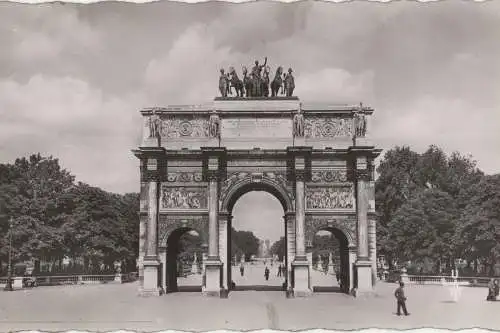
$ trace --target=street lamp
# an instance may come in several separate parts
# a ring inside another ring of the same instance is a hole
[[[12,236],[13,218],[11,217],[9,221],[9,247],[8,268],[8,273],[7,282],[4,288],[4,291],[13,291],[12,282]]]

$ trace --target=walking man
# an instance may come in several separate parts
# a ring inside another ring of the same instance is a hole
[[[280,277],[281,277],[282,273],[282,270],[281,263],[278,267],[278,271],[277,276]]]
[[[265,272],[264,273],[266,281],[268,281],[270,272],[268,267],[266,265],[265,270]]]
[[[240,273],[243,278],[244,275],[244,266],[242,262],[240,265]]]
[[[401,314],[401,307],[406,317],[410,314],[407,312],[406,305],[406,299],[404,292],[404,284],[401,280],[399,284],[400,285],[396,290],[394,295],[395,295],[397,302],[397,315],[400,316]]]

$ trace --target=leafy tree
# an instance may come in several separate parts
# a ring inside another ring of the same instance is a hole
[[[461,219],[461,223],[457,235],[457,239],[461,252],[466,259],[476,262],[476,272],[477,270],[477,261],[480,260],[484,262],[488,268],[488,274],[494,275],[494,267],[500,256],[500,174],[491,176],[485,176],[469,190],[470,196]]]
[[[286,246],[285,237],[281,237],[279,240],[273,243],[270,249],[271,255],[277,255],[280,261],[283,261],[284,257],[286,253]]]
[[[248,231],[236,231],[233,227],[231,230],[232,236],[231,236],[233,244],[236,246],[233,248],[232,255],[234,256],[235,254],[239,256],[244,253],[246,260],[249,260],[252,255],[257,255],[258,253],[260,242],[258,238],[252,232]]]

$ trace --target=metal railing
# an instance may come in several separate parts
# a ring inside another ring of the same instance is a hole
[[[21,277],[26,280],[34,281],[36,286],[45,286],[68,285],[77,285],[100,284],[116,282],[123,283],[136,281],[138,277],[137,271],[132,273],[116,275],[116,274],[87,275],[64,275],[42,276],[27,276]],[[7,282],[8,277],[0,277],[0,286],[4,286]],[[20,278],[20,277],[13,277],[13,279]]]
[[[466,277],[458,276],[460,277],[446,276],[434,276],[412,275],[408,275],[408,283],[415,285],[444,285],[453,283],[457,283],[462,286],[482,287],[486,287],[490,281],[491,277]]]

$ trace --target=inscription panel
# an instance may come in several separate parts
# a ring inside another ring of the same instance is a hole
[[[221,134],[222,138],[286,138],[292,137],[292,119],[274,118],[253,118],[230,118],[222,119]]]
[[[208,195],[206,187],[170,187],[163,183],[161,188],[160,205],[160,209],[207,209],[207,199]]]
[[[306,190],[306,207],[309,209],[350,209],[354,208],[354,192],[352,186],[344,186],[342,187],[308,187]]]

